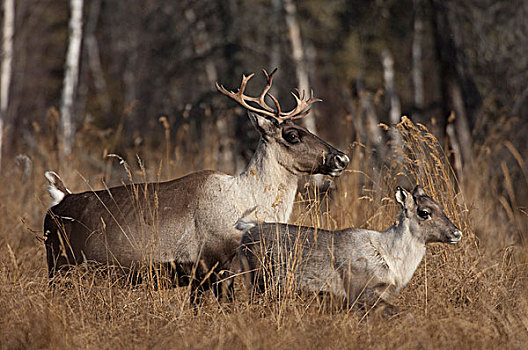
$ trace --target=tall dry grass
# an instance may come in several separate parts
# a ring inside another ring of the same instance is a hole
[[[131,165],[126,173],[116,159],[101,156],[116,152],[114,136],[86,125],[81,132],[76,150],[70,159],[64,160],[58,155],[56,143],[47,137],[54,124],[52,112],[46,127],[36,126],[32,131],[40,152],[20,156],[5,168],[0,189],[2,197],[0,228],[0,348],[210,348],[349,348],[356,347],[395,348],[444,348],[448,347],[495,348],[499,346],[522,348],[528,343],[528,257],[525,240],[528,235],[525,191],[518,189],[527,183],[514,182],[512,174],[525,171],[525,159],[509,144],[498,136],[495,143],[476,147],[477,156],[459,183],[453,173],[440,144],[426,128],[405,119],[395,127],[398,132],[400,150],[382,165],[374,163],[368,146],[355,144],[350,147],[351,162],[346,173],[337,182],[338,191],[331,197],[321,197],[311,189],[300,194],[292,222],[332,229],[353,226],[383,230],[394,222],[398,209],[392,196],[397,183],[409,188],[419,182],[443,206],[448,216],[464,233],[463,239],[457,246],[433,245],[408,286],[394,303],[408,311],[399,318],[389,319],[366,317],[359,311],[348,312],[327,306],[324,300],[286,288],[277,295],[260,297],[250,303],[246,289],[237,280],[235,303],[219,302],[209,294],[197,311],[189,307],[186,288],[168,288],[155,284],[160,278],[152,278],[133,286],[126,283],[119,274],[81,267],[75,268],[67,280],[49,288],[48,283],[41,229],[43,216],[49,203],[42,174],[49,168],[57,168],[72,191],[88,190],[122,182],[164,179],[181,175],[190,170],[217,166],[211,158],[171,151],[182,149],[167,143],[164,152],[154,152],[145,157],[148,145],[126,150],[121,154]],[[146,164],[134,166],[136,153],[141,154]],[[172,131],[165,126],[165,136]]]

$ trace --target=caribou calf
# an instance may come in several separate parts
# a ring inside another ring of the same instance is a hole
[[[293,277],[294,287],[312,292],[329,292],[346,300],[349,306],[355,305],[358,301],[373,306],[380,300],[387,302],[394,297],[407,285],[425,254],[426,244],[432,242],[457,243],[462,238],[462,232],[448,219],[440,206],[424,192],[418,185],[411,194],[398,186],[395,197],[402,209],[397,224],[382,232],[356,228],[350,228],[334,231],[323,230],[307,227],[273,223],[257,223],[246,218],[239,220],[237,228],[244,231],[241,246],[238,251],[241,266],[249,287],[254,287],[253,291],[262,292],[271,285],[285,285],[288,276]]]

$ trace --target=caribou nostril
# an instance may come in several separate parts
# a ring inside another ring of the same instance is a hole
[[[349,160],[348,156],[344,154],[343,155],[339,155],[339,154],[334,157],[334,161],[335,167],[339,169],[343,169],[348,165],[349,161]]]
[[[462,232],[459,230],[455,230],[457,231],[453,231],[452,234],[453,238],[451,238],[450,243],[456,243],[460,241],[462,236]]]

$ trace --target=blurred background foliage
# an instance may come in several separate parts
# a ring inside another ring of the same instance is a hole
[[[454,80],[461,92],[469,131],[475,139],[486,137],[486,131],[503,116],[520,118],[516,129],[520,150],[526,151],[526,129],[528,65],[528,32],[526,20],[528,6],[525,1],[472,0],[463,2],[429,0],[377,1],[309,0],[294,3],[297,9],[295,17],[300,27],[305,64],[311,87],[325,101],[316,107],[315,118],[318,133],[339,144],[350,138],[355,139],[362,111],[350,107],[359,94],[374,94],[376,119],[388,123],[390,105],[386,97],[381,54],[385,49],[394,60],[394,89],[401,103],[401,113],[410,116],[415,122],[434,123],[436,135],[442,139],[449,112],[454,109],[447,80]],[[284,6],[290,1],[273,0],[225,1],[94,0],[83,3],[83,38],[80,62],[80,77],[74,105],[74,126],[77,132],[87,125],[114,134],[121,122],[124,130],[116,147],[127,147],[141,139],[156,143],[163,131],[158,122],[159,116],[166,115],[174,130],[188,123],[194,139],[201,138],[205,120],[218,121],[233,104],[216,92],[214,83],[218,81],[232,89],[238,86],[241,74],[280,67],[274,92],[285,105],[294,103],[287,93],[298,85]],[[32,146],[33,123],[44,124],[48,108],[60,105],[68,36],[69,3],[49,0],[25,0],[16,2],[14,65],[10,101],[6,119],[9,149],[21,150]],[[231,139],[248,123],[243,117],[230,117],[224,128]],[[416,103],[412,69],[420,69],[423,78],[422,101]],[[421,56],[418,68],[413,61],[413,42],[416,38],[417,24],[421,29]],[[355,121],[351,136],[344,127],[348,116]],[[237,156],[244,148],[234,149]]]

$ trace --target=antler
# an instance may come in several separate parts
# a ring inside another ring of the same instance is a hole
[[[282,112],[278,100],[268,92],[271,88],[273,77],[277,70],[276,67],[269,75],[266,70],[263,70],[267,83],[260,96],[254,97],[243,95],[248,81],[254,76],[254,72],[248,76],[242,75],[242,82],[237,92],[229,91],[223,86],[216,83],[217,90],[232,99],[248,110],[271,117],[281,123],[287,120],[292,120],[304,118],[311,110],[310,105],[323,100],[313,97],[313,91],[310,92],[310,98],[306,101],[304,90],[301,95],[298,89],[296,94],[292,92],[297,104],[295,108],[288,112]],[[275,109],[266,104],[265,100],[265,96],[269,96],[275,105]],[[253,102],[262,108],[253,107],[246,102]]]

